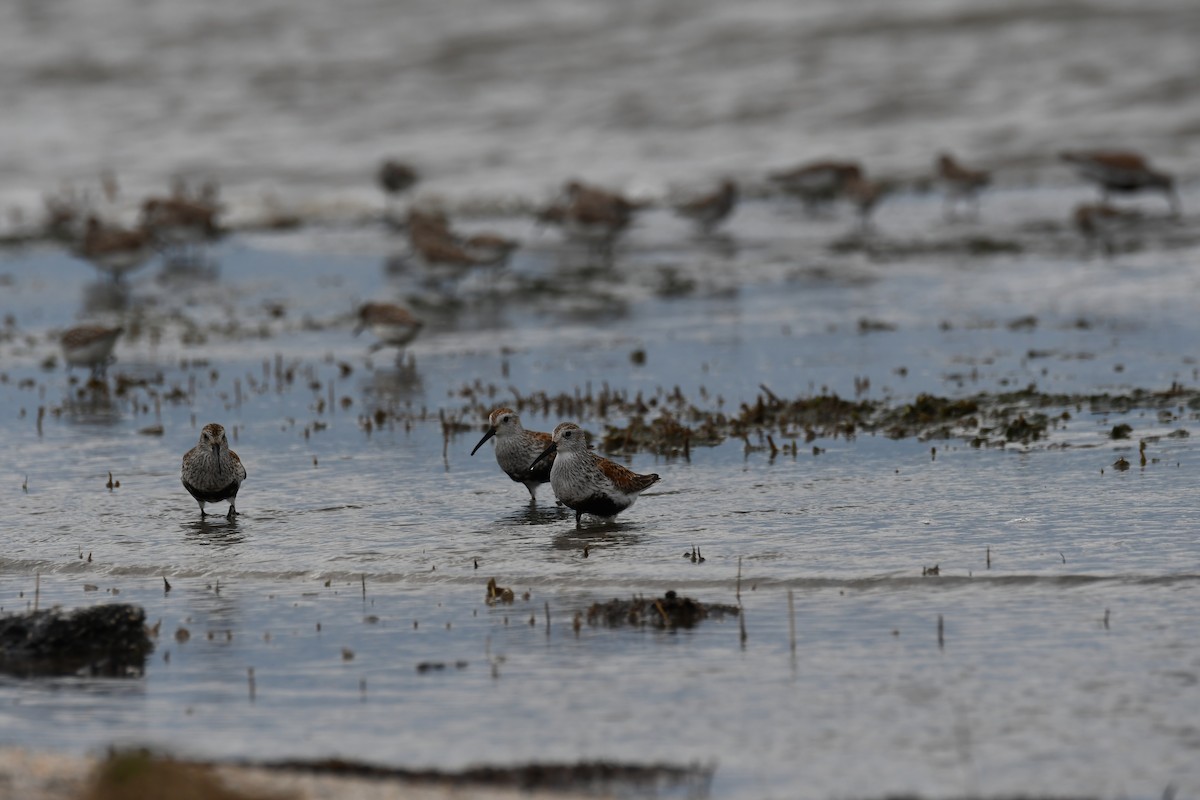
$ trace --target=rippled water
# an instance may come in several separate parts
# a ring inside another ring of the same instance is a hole
[[[265,193],[305,214],[377,203],[371,177],[379,158],[393,154],[413,160],[427,177],[425,191],[457,200],[469,197],[542,199],[572,174],[652,194],[728,172],[750,182],[771,169],[830,155],[860,158],[873,171],[910,177],[927,173],[936,150],[949,147],[974,161],[1009,169],[998,179],[1017,183],[1042,169],[1053,183],[1068,180],[1053,156],[1066,146],[1129,146],[1147,150],[1169,168],[1192,175],[1197,157],[1200,11],[1190,0],[1037,2],[787,2],[764,0],[736,4],[662,0],[646,5],[585,0],[455,4],[358,0],[332,5],[314,0],[211,3],[61,0],[7,3],[0,11],[0,86],[12,124],[0,131],[0,202],[36,212],[40,195],[66,182],[95,191],[98,172],[112,170],[125,185],[127,205],[178,171],[220,179],[234,214],[257,210]]]
[[[218,177],[234,224],[275,203],[299,212],[300,230],[228,235],[197,265],[149,265],[118,290],[62,250],[48,246],[0,251],[1,607],[136,601],[163,627],[144,680],[0,680],[0,742],[78,751],[137,741],[223,759],[339,755],[410,768],[604,759],[715,765],[712,795],[737,798],[1040,793],[1144,798],[1200,792],[1197,512],[1191,406],[1113,411],[1078,403],[1039,443],[975,449],[962,439],[820,438],[772,458],[757,438],[692,449],[687,459],[638,454],[625,463],[663,479],[614,523],[586,526],[502,476],[487,446],[471,458],[486,407],[538,392],[680,394],[703,409],[732,411],[767,389],[784,398],[828,392],[904,404],[923,392],[956,397],[1035,386],[1046,393],[1099,394],[1195,385],[1200,249],[1187,163],[1196,153],[1197,11],[1192,4],[834,3],[481,3],[471,9],[436,3],[137,4],[19,3],[0,8],[0,89],[17,124],[0,127],[0,201],[36,213],[41,193],[65,181],[94,188],[100,169],[116,171],[123,191],[106,213],[130,215],[138,192],[162,188],[174,171]],[[865,236],[841,213],[811,218],[783,199],[753,196],[720,237],[699,239],[661,207],[643,212],[605,269],[517,212],[460,222],[517,236],[524,243],[509,271],[468,275],[447,298],[400,259],[402,237],[367,219],[381,208],[370,175],[384,153],[411,158],[453,210],[538,202],[571,173],[660,197],[728,171],[752,189],[767,169],[833,153],[864,159],[870,171],[917,178],[943,145],[1002,169],[977,221],[945,221],[940,197],[912,190],[888,198]],[[1065,144],[1137,145],[1184,175],[1182,221],[1163,219],[1159,197],[1136,202],[1145,215],[1106,258],[1065,223],[1070,207],[1095,195],[1051,164]],[[179,483],[179,460],[207,421],[223,422],[249,471],[236,520],[204,519]],[[746,629],[727,619],[669,633],[572,625],[593,601],[674,590],[710,603],[739,601]],[[126,326],[108,382],[133,382],[125,394],[91,392],[61,367],[55,335],[79,319]],[[427,323],[403,364],[351,335],[353,309],[366,299],[406,301]],[[518,591],[513,607],[483,603],[489,577]],[[547,431],[562,419],[554,411],[524,414],[526,426]],[[797,648],[789,648],[788,591],[794,596]],[[1132,440],[1109,438],[1118,422],[1133,426]],[[444,435],[442,417],[471,425]]]
[[[100,308],[107,295],[87,265],[51,249],[7,253],[2,268],[9,325],[2,351],[6,457],[2,606],[28,608],[38,573],[42,603],[140,602],[163,629],[144,681],[43,680],[0,683],[6,741],[78,751],[117,741],[153,742],[219,759],[341,755],[411,767],[601,758],[715,765],[713,794],[734,797],[1043,792],[1145,797],[1196,786],[1197,550],[1192,465],[1191,409],[1094,413],[1084,406],[1034,446],[977,449],[960,440],[822,439],[775,458],[735,440],[673,460],[638,454],[629,465],[664,478],[614,523],[575,528],[570,514],[546,504],[531,511],[523,488],[501,475],[487,447],[470,457],[483,425],[444,438],[439,414],[467,414],[466,386],[502,402],[520,394],[611,386],[651,395],[676,388],[699,406],[751,402],[764,384],[783,397],[827,390],[853,397],[855,378],[870,378],[869,396],[901,402],[923,391],[954,395],[1036,384],[1045,391],[1091,393],[1194,383],[1196,247],[1164,245],[1110,259],[1083,257],[1076,241],[1040,232],[1031,255],[870,259],[811,245],[843,235],[845,220],[806,220],[770,201],[741,210],[733,250],[690,239],[665,213],[651,212],[608,272],[572,278],[556,234],[517,228],[528,245],[505,275],[468,278],[459,305],[425,308],[428,325],[402,366],[352,336],[349,313],[361,299],[423,296],[411,273],[388,267],[396,236],[378,228],[230,237],[211,252],[208,271],[183,275],[155,264],[131,279],[123,311]],[[593,601],[673,589],[708,602],[736,602],[740,569],[747,638],[727,619],[670,634],[572,625]],[[249,472],[236,522],[200,517],[178,481],[179,458],[210,419],[227,425]],[[79,316],[132,322],[111,371],[152,381],[104,401],[43,363],[56,352],[52,332]],[[895,212],[913,224],[895,239],[954,239],[935,198],[913,198]],[[989,229],[1013,232],[1055,196],[1039,189],[993,200]],[[488,577],[518,590],[514,607],[483,602]],[[794,592],[798,649],[790,656],[787,591]],[[396,423],[364,429],[375,408],[392,408]],[[531,290],[545,274],[557,275],[563,295]],[[547,430],[560,419],[532,413],[525,424]],[[1108,438],[1119,421],[1133,426],[1134,440]],[[1137,440],[1145,438],[1150,463],[1137,468]],[[1110,468],[1121,453],[1136,464],[1126,473]],[[860,333],[864,318],[895,329]],[[137,433],[161,422],[161,437]]]

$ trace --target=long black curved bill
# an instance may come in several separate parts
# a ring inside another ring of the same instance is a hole
[[[496,429],[494,426],[489,428],[482,438],[475,446],[471,452],[472,457],[478,449],[488,440],[496,434]]]
[[[557,448],[556,444],[552,442],[530,465],[527,472],[531,472],[536,465],[550,454],[555,452]]]

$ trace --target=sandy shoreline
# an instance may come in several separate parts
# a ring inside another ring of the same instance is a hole
[[[224,785],[252,797],[284,797],[299,800],[390,800],[403,797],[407,800],[435,800],[464,797],[506,800],[529,797],[529,790],[473,784],[459,785],[409,780],[397,777],[364,777],[313,773],[308,771],[227,765],[214,765],[216,775]],[[77,800],[85,795],[99,760],[95,757],[29,750],[18,747],[0,747],[0,800]],[[542,797],[570,799],[597,796],[593,793],[540,789],[536,792]]]

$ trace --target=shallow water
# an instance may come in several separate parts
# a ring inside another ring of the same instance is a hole
[[[316,0],[208,3],[66,0],[10,3],[0,10],[0,92],[15,123],[0,130],[0,205],[38,214],[41,195],[68,183],[99,200],[98,173],[115,172],[124,190],[114,211],[130,210],[146,191],[163,191],[174,173],[218,179],[234,218],[258,215],[267,204],[319,217],[378,206],[372,175],[380,159],[391,154],[414,161],[427,180],[422,190],[451,202],[541,202],[572,174],[651,195],[729,175],[760,183],[768,170],[830,155],[862,159],[870,172],[909,178],[928,174],[936,151],[945,147],[997,168],[1002,183],[1071,181],[1054,154],[1069,147],[1126,146],[1151,152],[1167,168],[1191,175],[1200,152],[1196,41],[1200,12],[1190,0],[1156,0],[1134,4],[1084,0],[1050,6],[1038,2],[921,0],[909,3],[757,0],[736,5],[688,0],[659,0],[649,5],[585,0],[455,4],[353,0],[333,6]]]
[[[729,245],[693,240],[663,212],[648,214],[607,271],[579,271],[555,234],[504,222],[528,244],[505,274],[469,276],[446,304],[409,269],[388,268],[397,237],[380,227],[231,236],[210,252],[207,269],[185,273],[154,264],[134,276],[114,309],[87,265],[50,248],[8,252],[1,390],[7,443],[2,606],[26,609],[40,573],[40,604],[137,601],[163,629],[142,681],[49,680],[0,682],[6,741],[74,751],[147,740],[206,757],[258,759],[336,755],[407,767],[608,759],[716,766],[710,792],[721,797],[1063,793],[1142,797],[1196,788],[1197,570],[1191,439],[1192,408],[1097,411],[1084,404],[1033,444],[973,449],[965,439],[822,438],[775,457],[738,439],[672,459],[640,453],[625,462],[664,479],[613,523],[575,524],[549,501],[531,511],[524,488],[501,475],[487,447],[468,455],[484,428],[472,398],[487,406],[539,391],[680,392],[702,408],[753,402],[763,384],[784,398],[829,390],[853,397],[855,378],[871,380],[865,396],[902,403],[923,392],[955,396],[1025,387],[1080,395],[1194,383],[1196,246],[1157,240],[1108,260],[1086,252],[1068,232],[1037,228],[1017,255],[873,256],[839,250],[847,220],[807,220],[786,204],[758,202],[741,209]],[[738,587],[747,618],[744,646],[737,621],[709,621],[690,631],[615,630],[571,623],[593,601],[672,589],[707,602],[737,602]],[[204,519],[178,482],[179,459],[207,420],[225,423],[249,471],[236,520]],[[77,318],[122,319],[131,329],[109,374],[149,379],[123,396],[92,394],[55,365],[53,332]],[[420,301],[428,324],[401,365],[351,335],[350,311],[366,298]],[[913,196],[870,241],[884,253],[907,241],[951,242],[972,229],[941,223],[938,199]],[[998,194],[981,229],[1015,237],[1056,195],[1036,190]],[[484,604],[488,577],[518,591],[513,607]],[[789,650],[788,590],[795,595],[796,657]],[[440,415],[467,420],[470,429],[444,436]],[[559,416],[531,413],[526,425],[549,430]],[[387,424],[365,428],[377,407],[391,411]],[[1132,425],[1132,440],[1108,438],[1117,423]],[[1135,465],[1124,473],[1110,467],[1121,454]],[[859,332],[865,318],[894,328]],[[605,421],[579,420],[597,434]]]
[[[0,681],[0,743],[77,751],[142,742],[218,759],[344,756],[405,768],[607,759],[715,766],[713,783],[690,791],[734,798],[1041,794],[1144,798],[1200,792],[1200,651],[1195,610],[1200,569],[1190,404],[1114,411],[1103,399],[1032,411],[1066,415],[1034,443],[972,448],[968,438],[820,437],[773,456],[759,435],[669,457],[640,453],[622,461],[663,479],[614,522],[576,526],[545,486],[536,510],[478,442],[487,408],[535,395],[622,393],[731,413],[768,390],[785,399],[827,393],[904,404],[925,393],[956,398],[1028,388],[1067,395],[1114,395],[1198,384],[1200,254],[1194,182],[1198,13],[1191,3],[869,3],[558,3],[341,3],[64,3],[0,6],[0,93],[15,124],[0,128],[2,232],[21,232],[38,218],[42,194],[68,183],[106,217],[131,219],[143,192],[163,190],[172,174],[219,179],[232,233],[192,263],[152,263],[117,287],[51,244],[0,250],[0,607],[133,601],[163,625],[144,679]],[[750,196],[720,237],[698,238],[659,203],[640,215],[606,266],[523,213],[575,174],[662,201],[732,173]],[[524,243],[508,270],[435,281],[405,261],[403,237],[384,226],[372,171],[385,154],[411,159],[425,175],[416,198],[443,201],[464,229],[496,229]],[[1108,256],[1068,225],[1069,209],[1096,196],[1053,160],[1063,146],[1137,146],[1183,177],[1183,219],[1165,219],[1161,197],[1134,200],[1144,217],[1116,235]],[[762,190],[766,171],[826,155],[862,158],[869,172],[902,180],[864,234],[842,209],[815,217]],[[179,460],[207,421],[223,422],[249,471],[236,520],[205,518],[178,482]],[[735,619],[669,632],[572,625],[594,601],[667,591],[745,607],[745,641]],[[943,146],[998,171],[979,218],[950,221],[919,181]],[[125,325],[104,393],[63,370],[55,336],[77,320]],[[351,335],[353,309],[367,299],[407,302],[426,323],[402,362]],[[489,577],[517,590],[513,607],[483,603]],[[545,431],[564,419],[551,403],[522,421]],[[256,220],[293,214],[299,229],[265,233]],[[119,196],[100,199],[100,171],[116,173]],[[595,435],[625,418],[578,418]],[[788,591],[794,596],[797,648],[789,648]]]

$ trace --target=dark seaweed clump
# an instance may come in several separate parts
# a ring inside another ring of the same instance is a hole
[[[130,604],[108,604],[66,612],[60,609],[43,610],[0,617],[0,671],[21,676],[84,674],[117,677],[143,674],[145,659],[154,647],[146,631],[144,609]]]
[[[736,616],[741,612],[737,606],[720,604],[705,604],[688,597],[679,597],[675,591],[668,591],[660,598],[635,597],[627,600],[615,599],[602,603],[594,603],[586,612],[587,622],[591,625],[606,625],[610,627],[625,625],[660,628],[692,627],[704,619],[729,615]]]
[[[819,438],[852,439],[861,434],[928,440],[959,438],[977,447],[1029,445],[1046,439],[1051,430],[1084,411],[1091,414],[1124,414],[1136,409],[1153,409],[1170,419],[1186,410],[1200,411],[1200,391],[1175,383],[1165,390],[1133,389],[1123,394],[1055,394],[1039,391],[1035,385],[1008,392],[982,392],[963,397],[949,397],[923,393],[910,400],[846,398],[830,393],[786,399],[762,385],[753,400],[728,409],[722,396],[712,396],[701,387],[699,400],[690,399],[678,388],[657,390],[653,395],[614,389],[605,384],[595,391],[590,385],[557,396],[541,392],[522,394],[512,387],[503,392],[498,386],[475,383],[456,392],[465,401],[460,411],[441,411],[449,434],[479,430],[491,409],[502,403],[529,417],[526,427],[533,427],[538,416],[547,420],[547,427],[561,420],[598,421],[604,425],[596,445],[604,452],[614,454],[648,452],[667,457],[689,457],[692,446],[717,446],[729,439],[742,440],[747,449],[798,454],[800,443],[809,444]],[[1113,432],[1114,439],[1128,433],[1120,424]]]

